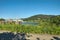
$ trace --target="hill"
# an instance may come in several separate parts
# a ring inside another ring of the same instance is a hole
[[[49,19],[56,16],[54,15],[46,15],[38,14],[40,15],[36,15],[26,18],[22,19],[25,21],[30,20],[34,20],[45,19]]]
[[[36,22],[40,23],[41,25],[41,23],[44,24],[48,24],[46,23],[53,24],[60,25],[60,15],[46,15],[38,14],[40,15],[36,15],[26,18],[22,19],[25,21]]]

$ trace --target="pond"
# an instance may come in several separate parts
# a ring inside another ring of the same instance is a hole
[[[34,22],[22,22],[22,25],[38,25],[38,23]]]

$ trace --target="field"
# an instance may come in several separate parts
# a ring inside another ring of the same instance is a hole
[[[38,26],[40,25],[35,26],[29,25],[24,25],[12,24],[0,24],[0,30],[4,30],[14,32],[24,33],[28,33],[39,34],[49,34],[56,35],[60,35],[60,27],[52,26],[47,26],[49,27],[43,26]]]

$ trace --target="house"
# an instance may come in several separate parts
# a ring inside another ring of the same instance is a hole
[[[17,19],[7,19],[5,20],[1,19],[0,22],[0,24],[8,24],[6,23],[11,24],[20,24],[24,21],[23,20]]]
[[[23,21],[24,20],[16,19],[12,21],[16,22],[14,23],[17,24],[21,24]]]

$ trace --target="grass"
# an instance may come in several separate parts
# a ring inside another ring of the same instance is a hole
[[[54,35],[52,34],[56,35],[60,35],[60,27],[56,27],[56,25],[52,26],[35,26],[29,25],[25,25],[13,24],[0,24],[0,30],[8,30],[12,32],[19,32],[30,33],[43,34],[50,34]]]

